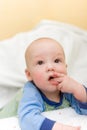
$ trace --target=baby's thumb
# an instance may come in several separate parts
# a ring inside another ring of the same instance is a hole
[[[81,128],[82,127],[78,126],[77,130],[81,130]]]

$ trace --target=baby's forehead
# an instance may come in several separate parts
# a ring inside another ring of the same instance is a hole
[[[46,44],[50,45],[51,44],[56,45],[62,48],[61,44],[57,41],[55,39],[49,38],[40,38],[35,40],[27,47],[30,49],[31,49],[39,45],[40,47],[44,45],[48,45]]]
[[[61,54],[62,52],[65,58],[65,54],[63,48],[59,42],[53,39],[49,38],[40,38],[35,40],[27,47],[25,54],[25,58],[28,58],[32,56],[30,55],[38,54],[38,53],[42,54],[45,52],[43,51],[48,52],[49,52],[48,49],[50,49],[50,45],[51,46],[51,50],[55,50],[52,48],[56,48],[56,51],[54,52],[58,51],[59,53],[59,49]]]
[[[61,51],[64,51],[63,48],[59,42],[54,39],[50,38],[41,38],[34,40],[27,48],[25,54],[26,55],[30,55],[28,54],[34,53],[32,52],[37,50],[40,49],[43,51],[43,48],[48,48],[48,46],[52,46],[50,45],[55,46],[61,49]],[[53,46],[53,48],[54,48],[54,47]]]

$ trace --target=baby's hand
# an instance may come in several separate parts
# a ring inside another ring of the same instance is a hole
[[[57,86],[58,90],[60,90],[62,92],[70,93],[74,93],[75,90],[76,92],[77,87],[79,84],[79,83],[70,77],[64,74],[59,73],[58,76],[57,80],[58,84]]]
[[[72,93],[74,97],[78,100],[82,102],[87,102],[87,98],[86,91],[83,85],[78,82],[72,78],[65,74],[59,73],[56,74],[56,79],[55,79],[57,83],[57,85],[56,85],[58,90],[65,93]]]
[[[80,127],[70,126],[66,126],[68,125],[64,126],[64,124],[61,130],[81,130]]]
[[[59,123],[55,123],[52,130],[81,130],[79,126],[75,127],[76,126],[70,126]]]

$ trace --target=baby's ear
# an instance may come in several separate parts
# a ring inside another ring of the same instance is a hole
[[[66,63],[66,68],[68,66]]]
[[[28,81],[32,81],[32,78],[28,69],[25,69],[25,73],[28,80]]]

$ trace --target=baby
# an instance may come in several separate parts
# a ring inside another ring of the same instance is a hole
[[[56,40],[49,38],[47,38],[43,37],[36,40],[31,43],[26,50],[25,55],[26,65],[27,67],[25,71],[28,81],[25,85],[22,99],[21,99],[18,111],[20,126],[22,130],[80,130],[80,127],[77,127],[65,125],[49,119],[43,116],[41,113],[48,110],[53,110],[68,107],[70,106],[74,108],[77,113],[82,114],[87,114],[87,88],[83,85],[79,83],[67,75],[67,64],[66,64],[64,51],[62,47]]]

